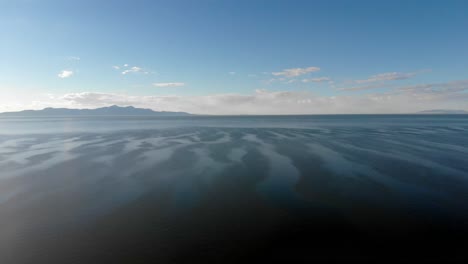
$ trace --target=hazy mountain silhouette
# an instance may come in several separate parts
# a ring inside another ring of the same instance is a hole
[[[459,110],[441,109],[435,109],[431,110],[426,110],[418,112],[418,113],[423,114],[468,114],[468,111],[463,110]]]
[[[114,105],[113,106],[105,107],[94,109],[79,109],[57,108],[47,108],[40,110],[26,110],[15,112],[8,112],[0,113],[0,115],[7,116],[187,116],[192,114],[184,112],[174,112],[158,111],[154,111],[150,109],[136,108],[132,106],[122,107]]]

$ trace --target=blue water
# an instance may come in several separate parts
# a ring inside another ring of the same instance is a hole
[[[47,117],[43,118],[31,117],[0,117],[0,134],[57,133],[82,132],[112,132],[126,130],[156,129],[186,127],[224,127],[247,128],[305,128],[338,127],[383,128],[387,127],[420,128],[427,127],[431,128],[466,129],[468,121],[468,115],[316,115],[308,116],[201,116],[179,117],[94,117]]]
[[[414,242],[441,246],[452,243],[457,246],[444,247],[436,257],[462,259],[467,245],[468,212],[468,115],[334,115],[330,116],[266,116],[151,118],[146,117],[0,118],[0,263],[148,263],[149,259],[164,263],[181,263],[196,257],[217,262],[222,259],[254,255],[261,258],[305,260],[326,259],[341,253],[354,258],[370,256],[374,251],[363,250],[381,241],[396,241],[422,239]],[[336,245],[329,241],[342,241]],[[381,244],[380,249],[391,244]]]

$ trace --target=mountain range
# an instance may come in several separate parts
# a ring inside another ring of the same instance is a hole
[[[178,112],[156,111],[149,109],[140,108],[136,108],[132,106],[122,107],[114,105],[113,106],[105,107],[94,109],[79,109],[57,108],[47,108],[40,110],[26,110],[15,112],[8,112],[0,113],[0,116],[188,116],[192,114],[184,112]]]
[[[58,108],[45,108],[41,110],[26,110],[15,112],[8,112],[0,113],[0,116],[75,116],[191,116],[192,114],[185,112],[156,111],[150,109],[140,108],[136,108],[132,106],[120,107],[122,106],[113,105],[113,106],[91,109],[80,109]],[[439,109],[434,109],[417,112],[417,114],[468,114],[468,111],[463,110]]]

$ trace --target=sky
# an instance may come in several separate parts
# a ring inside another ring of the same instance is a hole
[[[0,112],[51,107],[94,108],[112,105],[131,106],[168,111],[183,111],[200,114],[330,114],[363,113],[409,113],[431,109],[468,109],[468,1],[365,1],[235,0],[102,1],[88,0],[0,0]]]

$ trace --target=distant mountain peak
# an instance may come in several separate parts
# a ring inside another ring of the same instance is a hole
[[[151,109],[140,108],[136,108],[132,106],[127,106],[123,107],[115,105],[104,107],[93,109],[79,109],[57,108],[48,107],[41,110],[27,110],[16,112],[10,112],[0,113],[0,115],[7,116],[187,116],[192,114],[184,112],[175,112],[159,111],[155,111]]]
[[[125,106],[111,105],[112,106],[102,107],[103,108],[111,108],[115,109],[119,108],[132,109],[136,109],[135,107],[131,106]],[[140,109],[142,109],[141,107]]]

